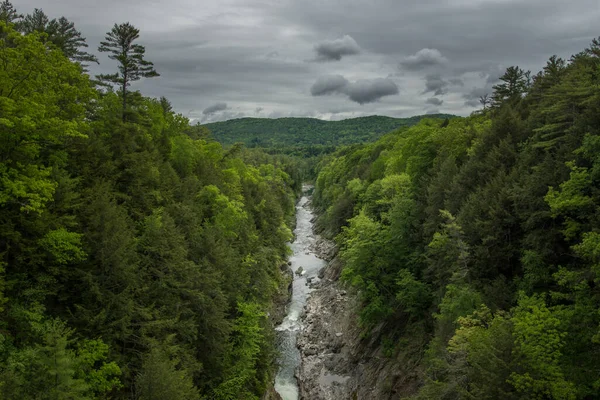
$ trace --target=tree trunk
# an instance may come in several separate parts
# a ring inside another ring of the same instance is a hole
[[[122,96],[122,121],[126,123],[126,107],[127,101],[126,97],[127,93],[126,94],[127,80],[127,73],[125,72],[123,77]]]

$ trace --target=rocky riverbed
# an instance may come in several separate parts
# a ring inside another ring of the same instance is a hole
[[[332,242],[317,237],[313,249],[318,256],[328,261],[327,266],[319,272],[320,281],[309,285],[313,287],[302,314],[302,328],[298,336],[297,345],[300,351],[300,366],[296,374],[298,379],[300,398],[309,400],[358,399],[400,399],[415,393],[420,372],[415,363],[414,355],[409,352],[397,352],[394,356],[385,355],[380,342],[378,332],[381,327],[375,328],[368,338],[362,338],[358,322],[358,305],[357,294],[343,285],[339,280],[343,264],[336,256],[337,250]]]
[[[303,327],[299,335],[297,344],[301,354],[301,364],[297,373],[301,398],[308,399],[336,399],[349,398],[348,382],[350,381],[353,370],[351,349],[358,332],[354,328],[354,302],[353,297],[349,296],[346,290],[340,287],[338,280],[341,265],[335,257],[336,250],[334,244],[319,237],[313,249],[318,256],[330,262],[320,273],[321,281],[310,285],[314,290],[311,294],[305,307],[302,317]]]
[[[276,380],[275,388],[278,393],[271,393],[270,399],[294,400],[298,399],[317,400],[350,399],[399,399],[414,392],[419,372],[409,356],[399,351],[395,356],[384,355],[378,333],[380,327],[375,329],[367,339],[362,337],[357,315],[358,305],[357,294],[343,285],[339,280],[343,265],[337,256],[337,249],[334,243],[320,237],[312,231],[314,218],[310,209],[310,196],[305,196],[298,205],[298,223],[296,240],[292,245],[293,255],[290,259],[288,274],[293,274],[291,302],[286,307],[287,314],[277,329],[279,335],[280,367]]]

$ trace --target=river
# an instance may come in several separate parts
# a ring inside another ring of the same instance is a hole
[[[279,368],[275,381],[275,389],[284,400],[297,400],[299,396],[298,384],[295,373],[300,364],[300,353],[296,346],[298,334],[302,327],[301,315],[311,289],[307,286],[307,279],[319,280],[317,276],[320,269],[326,266],[325,261],[317,257],[313,250],[316,238],[313,232],[313,214],[310,208],[310,198],[308,194],[312,187],[308,185],[303,185],[303,195],[296,206],[296,218],[295,241],[290,245],[293,253],[290,258],[291,268],[294,273],[291,300],[287,307],[287,313],[282,323],[276,327],[277,335],[277,345],[279,353],[278,362]],[[304,272],[300,275],[295,273],[301,266]]]

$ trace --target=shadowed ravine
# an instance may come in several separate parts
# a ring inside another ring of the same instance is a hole
[[[294,270],[291,301],[287,308],[287,313],[282,323],[276,328],[278,336],[279,364],[279,370],[276,377],[275,388],[284,400],[295,400],[299,398],[298,384],[295,373],[300,364],[300,353],[296,346],[297,337],[301,327],[301,315],[311,289],[307,286],[307,279],[318,280],[317,274],[320,269],[325,266],[326,262],[318,258],[312,249],[316,241],[313,231],[313,225],[311,221],[314,218],[309,206],[310,197],[306,194],[313,187],[306,185],[303,187],[304,195],[296,206],[297,223],[295,233],[295,241],[290,245],[293,253],[290,259],[292,272]],[[303,271],[301,275],[295,273],[301,266]]]

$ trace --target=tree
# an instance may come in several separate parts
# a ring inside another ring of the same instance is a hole
[[[23,20],[19,23],[18,27],[21,32],[25,34],[29,34],[33,32],[46,32],[47,27],[50,21],[48,17],[42,9],[35,8],[32,14],[26,15]]]
[[[47,35],[42,39],[46,43],[51,43],[59,49],[71,60],[82,64],[86,62],[93,62],[98,63],[97,57],[80,49],[88,47],[86,40],[82,35],[75,27],[74,23],[63,17],[50,20],[43,10],[36,8],[32,14],[28,14],[23,20],[18,23],[18,27],[21,32],[27,34],[35,32],[45,33]]]
[[[10,1],[5,0],[0,3],[0,21],[7,24],[14,23],[23,18],[23,14],[18,14],[16,10]]]
[[[513,354],[517,365],[509,380],[518,392],[522,393],[528,398],[566,399],[571,400],[577,398],[574,384],[566,380],[561,367],[563,349],[566,335],[564,323],[552,310],[548,308],[542,298],[521,296],[519,303],[514,312],[512,320],[514,327],[513,335],[515,348]]]
[[[72,60],[81,63],[90,62],[99,63],[96,56],[79,49],[88,47],[86,40],[79,31],[75,28],[74,23],[69,21],[64,17],[57,19],[59,20],[54,19],[48,24],[49,39],[52,43],[62,50],[65,55]]]
[[[121,87],[122,105],[122,120],[126,121],[127,96],[128,88],[132,82],[145,78],[150,78],[160,76],[153,68],[153,63],[144,59],[145,51],[145,47],[138,44],[134,44],[134,41],[139,38],[139,30],[128,22],[119,25],[115,24],[111,31],[106,34],[105,41],[101,42],[98,51],[110,53],[108,58],[118,61],[119,65],[119,72],[114,74],[106,74],[98,75],[98,79],[107,85],[117,85]]]
[[[500,106],[504,101],[518,99],[520,100],[527,91],[530,85],[530,71],[525,71],[517,66],[511,66],[506,70],[505,74],[500,77],[500,79],[503,83],[493,86],[494,92],[492,96],[492,102],[494,106]]]
[[[0,39],[0,58],[4,61],[0,69],[0,115],[0,159],[0,205],[9,204],[18,206],[21,211],[42,213],[44,204],[51,199],[56,185],[49,177],[51,170],[43,146],[59,145],[69,138],[81,136],[86,124],[84,120],[85,107],[83,103],[94,96],[88,78],[81,74],[81,70],[71,63],[58,51],[48,51],[35,35],[22,35],[7,27],[5,39]]]
[[[199,399],[199,394],[188,371],[184,369],[178,368],[179,360],[177,358],[172,359],[166,351],[160,346],[154,346],[146,356],[143,363],[141,371],[136,380],[136,387],[139,400],[195,400]]]
[[[492,100],[488,94],[487,93],[482,96],[480,96],[479,101],[482,105],[484,111],[487,109],[490,104]]]

